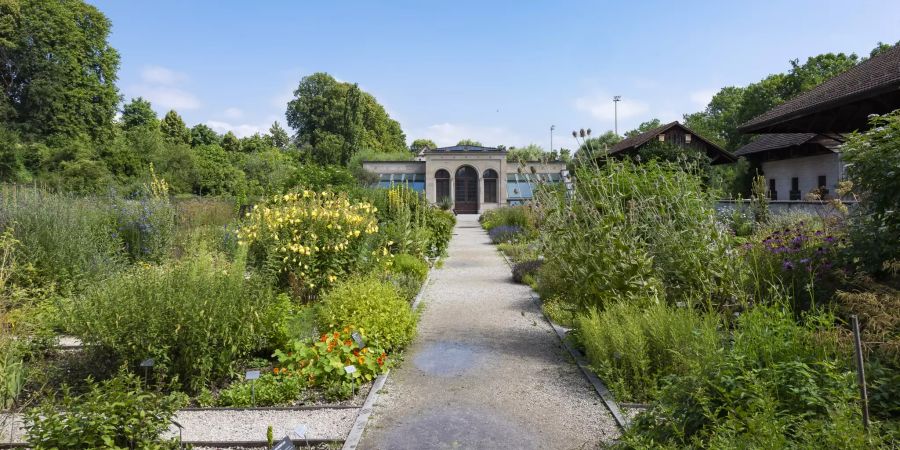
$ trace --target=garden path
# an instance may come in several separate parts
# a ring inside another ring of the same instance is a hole
[[[592,387],[581,374],[542,315],[527,286],[513,283],[508,267],[477,222],[477,216],[459,216],[444,267],[434,270],[422,294],[424,309],[417,338],[408,350],[402,365],[393,371],[379,397],[359,448],[370,449],[480,448],[595,448],[619,435],[615,423]]]

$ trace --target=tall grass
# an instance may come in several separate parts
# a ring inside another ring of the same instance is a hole
[[[56,283],[64,287],[73,287],[116,271],[122,266],[124,260],[123,245],[117,234],[118,229],[117,216],[100,197],[80,197],[68,194],[50,193],[38,188],[3,185],[0,189],[0,229],[12,229],[19,243],[16,257],[22,270],[18,270],[11,280],[22,285]]]
[[[662,303],[657,303],[645,308],[632,303],[621,302],[610,305],[602,311],[593,310],[576,318],[576,324],[587,355],[600,377],[607,382],[619,401],[647,401],[654,398],[664,376],[692,373],[702,369],[704,362],[721,346],[717,328],[720,320],[714,315],[700,315],[689,309],[672,307]]]

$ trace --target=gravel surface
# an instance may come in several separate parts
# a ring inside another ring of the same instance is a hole
[[[358,409],[322,409],[318,410],[286,411],[256,411],[252,410],[230,411],[180,411],[174,419],[184,427],[183,441],[246,441],[265,440],[267,427],[272,425],[275,438],[282,438],[288,433],[292,433],[299,425],[305,425],[307,430],[305,438],[316,439],[345,439],[355,419]],[[170,428],[171,436],[177,436],[177,430],[174,426]],[[292,438],[299,436],[291,434]]]
[[[432,273],[432,280],[423,293],[424,309],[417,339],[407,352],[404,364],[391,372],[359,447],[371,448],[595,448],[616,438],[619,433],[614,421],[591,386],[584,378],[542,316],[539,307],[530,297],[530,288],[512,282],[509,268],[478,224],[476,216],[460,216],[445,265]]]
[[[223,442],[232,441],[265,441],[267,428],[271,424],[276,438],[282,438],[302,424],[306,426],[307,432],[305,437],[311,439],[344,439],[352,426],[358,412],[358,408],[289,411],[267,410],[249,410],[229,411],[225,410],[207,411],[179,411],[175,419],[184,427],[182,440],[189,441]],[[20,415],[2,413],[0,417],[0,424],[4,425],[0,432],[0,443],[24,442]],[[178,435],[177,427],[171,426],[169,436],[174,437]],[[299,437],[292,433],[292,438]]]

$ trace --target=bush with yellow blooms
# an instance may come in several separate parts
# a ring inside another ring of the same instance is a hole
[[[246,221],[239,231],[240,242],[249,246],[250,253],[254,261],[260,265],[276,272],[283,283],[290,288],[295,297],[306,301],[315,299],[320,291],[341,278],[359,271],[389,256],[387,248],[374,248],[374,236],[380,231],[376,214],[377,208],[367,202],[351,201],[344,193],[322,192],[303,190],[276,196],[247,213]]]

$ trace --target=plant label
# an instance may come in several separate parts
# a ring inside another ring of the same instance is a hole
[[[154,366],[155,360],[152,358],[148,358],[140,363],[140,367],[145,367],[145,368]]]
[[[282,440],[277,443],[273,448],[273,450],[297,450],[289,436],[285,436]]]
[[[260,372],[261,371],[257,370],[246,371],[245,378],[247,380],[255,380],[259,378],[260,376]]]
[[[301,424],[297,426],[296,426],[294,430],[294,433],[300,438],[306,439],[307,428],[307,424]]]
[[[357,370],[357,368],[353,365],[348,365],[350,366],[346,366],[344,369],[347,374],[352,374],[356,372]]]
[[[351,337],[355,343],[356,343],[359,348],[363,348],[365,347],[365,343],[360,333],[355,331],[351,333]]]

